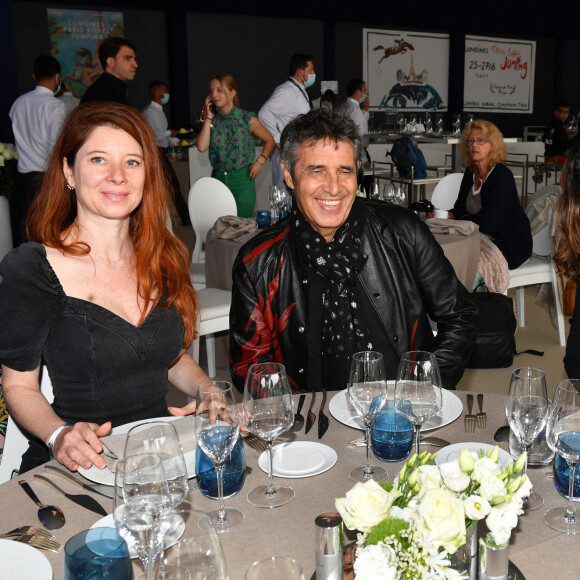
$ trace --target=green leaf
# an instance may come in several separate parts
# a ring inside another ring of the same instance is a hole
[[[409,528],[410,523],[398,518],[387,518],[372,528],[365,542],[366,545],[376,545],[379,541],[383,541],[386,537],[395,535],[398,538],[401,531]]]
[[[387,492],[391,492],[394,486],[395,485],[391,482],[378,482],[381,487]]]

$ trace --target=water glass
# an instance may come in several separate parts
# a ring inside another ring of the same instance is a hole
[[[560,454],[556,454],[554,460],[553,466],[554,482],[556,489],[561,495],[567,499],[569,498],[570,467],[564,458]],[[576,469],[575,473],[573,489],[573,502],[580,502],[580,470]]]
[[[245,580],[270,580],[275,578],[277,580],[304,580],[304,577],[301,565],[295,559],[284,557],[273,557],[255,562],[248,568],[245,576]]]
[[[269,227],[271,224],[271,212],[267,210],[260,210],[256,212],[256,222],[259,229],[263,229]]]
[[[372,450],[376,457],[385,462],[394,462],[402,460],[410,454],[413,438],[413,425],[407,418],[395,412],[393,401],[387,401],[384,407],[375,417],[371,431]]]
[[[242,439],[239,438],[230,455],[224,464],[223,481],[223,492],[226,499],[238,493],[241,489],[245,481],[246,461]],[[218,494],[217,475],[214,464],[198,444],[196,452],[196,476],[202,494],[209,498],[218,499]]]
[[[132,567],[127,544],[114,528],[105,527],[86,530],[78,533],[68,540],[65,546],[64,569],[64,580],[94,580],[100,578],[114,578],[118,580],[130,580],[132,576]]]

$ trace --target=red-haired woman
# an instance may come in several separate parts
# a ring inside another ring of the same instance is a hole
[[[166,229],[168,191],[153,134],[141,113],[122,104],[97,102],[81,105],[70,113],[52,152],[45,178],[28,215],[28,242],[8,254],[0,266],[0,352],[5,400],[16,421],[34,436],[20,466],[23,472],[50,459],[49,447],[58,461],[72,470],[93,465],[104,468],[99,438],[109,433],[111,426],[168,414],[165,399],[169,381],[186,394],[194,396],[198,384],[209,378],[184,350],[195,336],[197,300],[188,275],[189,259],[185,246]],[[54,389],[55,401],[50,406],[39,390],[39,374],[41,359],[46,363]],[[193,405],[171,411],[182,415],[193,410]]]

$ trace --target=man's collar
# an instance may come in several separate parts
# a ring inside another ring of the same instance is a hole
[[[289,78],[293,80],[297,83],[303,88],[305,88],[305,83],[300,79],[296,78],[296,76],[294,75],[290,77]]]

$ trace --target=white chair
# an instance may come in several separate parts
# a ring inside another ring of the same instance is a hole
[[[210,177],[202,177],[197,179],[190,189],[188,200],[189,213],[196,239],[192,255],[191,273],[193,286],[197,290],[205,288],[205,252],[204,247],[207,233],[214,225],[218,218],[227,215],[237,215],[237,208],[235,200],[229,188],[217,179]]]
[[[440,182],[436,185],[432,194],[431,202],[435,208],[446,210],[452,210],[456,201],[458,196],[460,187],[463,177],[463,173],[452,173],[442,178]]]
[[[205,335],[208,364],[208,375],[212,378],[216,376],[215,343],[214,333],[229,329],[229,315],[231,303],[231,292],[224,290],[212,288],[208,288],[197,291],[200,306],[200,311],[198,314],[198,337],[192,344],[189,349],[189,354],[199,363],[200,338]]]
[[[565,347],[565,326],[561,300],[561,296],[558,278],[552,258],[553,252],[553,243],[550,234],[550,227],[546,226],[533,237],[533,255],[529,260],[514,270],[510,270],[510,282],[508,288],[516,288],[516,298],[519,326],[525,326],[524,307],[524,286],[546,283],[551,283],[556,307],[557,325],[560,345]]]
[[[3,452],[0,464],[0,484],[4,483],[18,474],[18,470],[20,466],[23,453],[28,449],[28,437],[10,415],[8,420]],[[45,365],[42,368],[40,384],[41,391],[50,404],[54,399],[53,388],[47,371]]]

